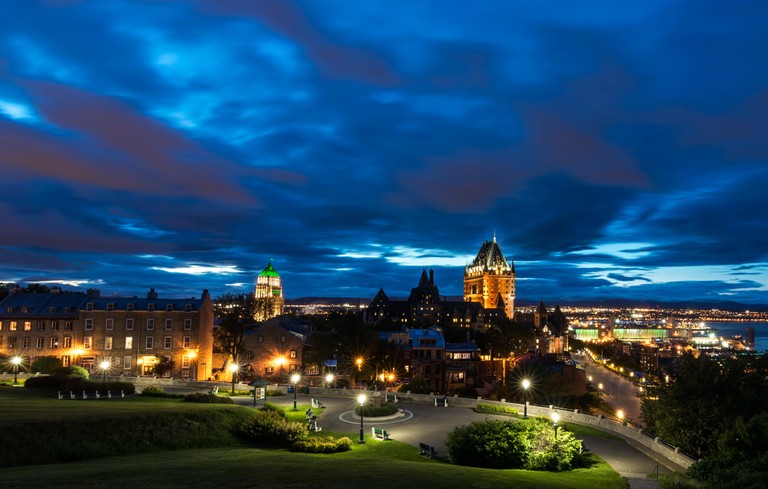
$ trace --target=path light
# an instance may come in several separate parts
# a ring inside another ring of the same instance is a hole
[[[617,409],[616,415],[619,421],[619,422],[623,424],[624,417],[624,413],[623,410],[619,409],[618,411]]]
[[[557,442],[557,436],[558,424],[560,417],[560,416],[557,412],[553,412],[551,415],[552,421],[553,419],[554,434],[555,438],[555,442]]]
[[[360,406],[360,430],[358,443],[361,444],[365,443],[364,437],[363,426],[364,405],[365,405],[367,398],[365,394],[360,394],[357,399]]]
[[[235,383],[236,373],[239,369],[239,365],[235,362],[234,362],[229,365],[228,369],[230,370],[232,378],[231,379],[232,384],[232,388],[231,392],[233,396],[235,393]]]
[[[528,396],[528,390],[530,386],[530,382],[527,378],[522,381],[522,386],[524,390],[525,394],[524,407],[524,414],[523,419],[527,419],[528,418],[527,414]]]
[[[105,359],[99,365],[102,371],[103,375],[103,383],[106,384],[106,374],[108,370],[109,370],[111,366],[111,362],[110,361]]]
[[[297,385],[300,379],[300,375],[297,373],[293,373],[295,374],[292,374],[290,379],[292,384],[293,384],[294,395],[293,406],[293,411],[297,411]]]
[[[11,364],[13,365],[14,377],[14,384],[18,384],[17,376],[18,374],[19,366],[22,362],[22,358],[19,356],[13,356],[11,360]]]

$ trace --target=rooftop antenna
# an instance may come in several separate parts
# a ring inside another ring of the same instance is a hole
[[[493,242],[496,242],[496,234],[495,225],[494,227],[493,238]]]

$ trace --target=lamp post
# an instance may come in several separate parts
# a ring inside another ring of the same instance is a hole
[[[624,417],[624,413],[623,410],[619,409],[618,411],[617,409],[616,415],[618,419],[620,424],[623,424]]]
[[[527,378],[522,381],[522,386],[524,390],[525,395],[524,406],[524,414],[523,419],[527,419],[528,418],[527,414],[528,394],[528,390],[530,386],[530,382]]]
[[[328,373],[325,377],[326,388],[330,388],[330,386],[334,381],[334,376],[332,373]]]
[[[358,444],[365,444],[364,435],[364,430],[363,426],[364,418],[364,405],[367,399],[365,394],[360,394],[357,399],[360,406],[360,430]]]
[[[557,412],[553,412],[551,415],[552,421],[553,419],[554,435],[555,443],[557,443],[557,436],[558,422],[560,418],[560,416]]]
[[[232,387],[231,394],[234,395],[235,393],[235,383],[236,373],[239,369],[239,365],[234,362],[229,365],[228,369],[230,370],[232,378],[231,377]]]
[[[601,383],[598,384],[599,393],[599,397],[602,398],[603,388],[603,384]]]
[[[300,379],[300,375],[298,373],[294,373],[290,378],[292,385],[293,383],[294,398],[293,403],[293,411],[297,411],[297,385]]]
[[[18,384],[17,376],[18,374],[19,366],[22,362],[22,358],[19,356],[16,356],[12,357],[11,362],[13,366],[14,376],[14,385]]]
[[[103,375],[103,384],[107,385],[106,384],[106,374],[109,369],[111,365],[111,361],[104,359],[99,365],[102,371]]]

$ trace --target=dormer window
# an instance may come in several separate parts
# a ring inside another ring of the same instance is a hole
[[[150,312],[155,310],[155,304],[153,303],[149,303],[148,306],[148,311],[150,311]]]
[[[127,311],[133,311],[134,309],[134,303],[128,303],[126,309],[127,307]]]
[[[93,309],[93,303],[90,302],[86,304],[86,311],[92,311]]]
[[[30,312],[30,308],[25,306],[26,307],[22,307],[22,313],[26,313],[25,314]]]
[[[9,313],[13,313],[14,311],[14,307],[10,306],[12,307],[8,307],[6,311]]]
[[[107,309],[108,311],[112,311],[114,310],[115,304],[113,303],[108,303],[107,305]]]
[[[169,312],[174,310],[174,307],[172,303],[166,305],[166,311],[168,311]]]
[[[185,311],[187,312],[191,312],[192,310],[192,305],[190,304],[185,304]]]
[[[49,313],[55,313],[57,308],[55,307],[49,307]]]

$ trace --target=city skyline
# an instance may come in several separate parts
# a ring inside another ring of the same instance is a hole
[[[497,239],[504,256],[516,266],[518,300],[551,304],[585,300],[716,301],[768,304],[768,193],[768,126],[767,5],[753,0],[729,6],[718,2],[652,1],[637,4],[548,2],[459,2],[237,1],[10,1],[0,7],[0,282],[39,282],[79,290],[96,287],[108,295],[136,295],[155,287],[163,296],[198,296],[203,288],[215,295],[254,289],[257,274],[271,261],[283,279],[284,297],[373,297],[380,287],[393,297],[408,295],[424,268],[433,270],[442,295],[462,296],[463,271],[485,240]]]

